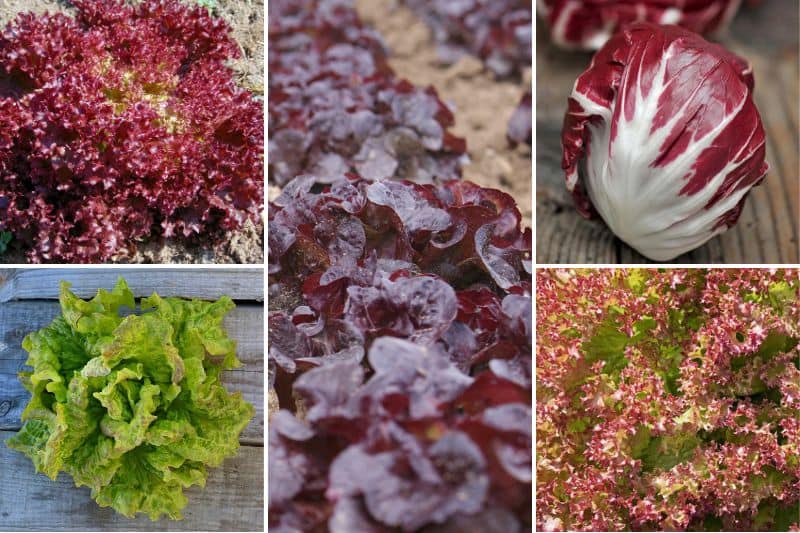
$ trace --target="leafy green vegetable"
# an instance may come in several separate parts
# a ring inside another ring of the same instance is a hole
[[[642,295],[645,291],[647,279],[649,278],[648,272],[644,269],[639,269],[635,268],[629,270],[627,278],[625,280],[627,286],[637,295]]]
[[[0,255],[2,255],[8,250],[8,246],[11,240],[12,240],[12,236],[11,232],[7,231],[0,231]]]
[[[774,282],[769,288],[768,292],[771,305],[776,308],[781,308],[786,303],[795,301],[797,298],[798,290],[796,286],[794,287],[786,281]]]
[[[577,418],[570,421],[567,426],[567,431],[574,433],[581,433],[585,431],[590,425],[591,420],[587,417],[580,417],[582,418]]]
[[[630,442],[631,452],[631,457],[635,459],[641,459],[647,450],[651,440],[651,432],[648,426],[641,424],[639,424],[635,433],[631,438]]]
[[[659,368],[657,372],[662,379],[666,390],[673,395],[678,395],[680,392],[678,381],[680,377],[680,365],[683,359],[683,355],[679,346],[673,345],[660,346],[660,351]]]
[[[587,362],[592,363],[599,360],[605,361],[603,372],[610,375],[618,375],[620,371],[628,365],[629,361],[624,355],[625,349],[630,344],[630,339],[625,333],[621,332],[614,318],[608,318],[599,325],[591,338],[581,344]]]
[[[703,531],[723,531],[724,525],[722,521],[718,516],[714,515],[709,515],[704,519],[703,526]]]
[[[765,361],[774,357],[780,353],[784,353],[789,352],[798,345],[798,340],[775,331],[770,331],[762,343],[755,355],[763,357]]]
[[[689,433],[659,436],[648,440],[644,437],[649,437],[649,432],[642,435],[637,448],[638,458],[642,458],[643,471],[668,470],[680,463],[687,461],[692,455],[695,449],[701,442],[697,436]],[[646,447],[641,443],[646,440]]]
[[[228,296],[213,302],[160,297],[155,294],[141,300],[142,314],[121,316],[120,307],[135,309],[135,299],[122,277],[111,293],[101,289],[90,302],[75,297],[66,281],[61,284],[60,299],[62,314],[46,327],[25,337],[23,344],[32,371],[21,372],[19,377],[32,396],[22,415],[25,424],[18,434],[6,441],[9,447],[27,454],[37,470],[54,479],[62,469],[73,477],[76,486],[89,486],[99,506],[110,506],[129,518],[142,511],[155,521],[163,514],[178,520],[187,501],[182,489],[195,485],[205,486],[208,466],[219,466],[225,457],[233,456],[239,447],[238,436],[254,415],[253,406],[243,400],[240,393],[228,394],[219,381],[221,371],[240,366],[235,354],[236,345],[225,333],[221,320],[235,306]]]

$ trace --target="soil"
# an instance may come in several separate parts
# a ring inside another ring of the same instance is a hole
[[[455,117],[453,133],[466,139],[471,162],[464,167],[463,178],[484,186],[500,189],[512,195],[518,204],[526,227],[531,227],[532,211],[532,166],[530,146],[524,145],[511,148],[506,139],[508,121],[525,91],[531,89],[531,70],[527,69],[520,80],[499,80],[475,57],[465,56],[452,65],[443,64],[429,29],[416,15],[397,0],[355,0],[355,5],[363,21],[377,30],[383,38],[390,52],[390,63],[398,75],[420,86],[434,85],[442,100],[452,107]]]
[[[128,257],[122,257],[112,262],[123,263],[233,263],[264,264],[264,225],[262,220],[256,224],[248,223],[240,230],[226,233],[219,246],[214,247],[201,244],[191,244],[171,239],[158,239],[139,244],[135,253]],[[232,62],[238,84],[263,97],[264,51],[264,15],[265,9],[263,0],[216,0],[215,14],[226,19],[233,29],[233,37],[241,47],[241,58]],[[67,0],[0,0],[0,28],[4,28],[19,12],[28,11],[42,13],[46,11],[70,13],[73,9]],[[0,257],[0,263],[27,263],[23,250],[12,248]]]

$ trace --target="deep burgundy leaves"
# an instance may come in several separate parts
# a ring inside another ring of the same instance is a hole
[[[364,450],[363,446],[354,446],[339,455],[331,466],[329,498],[361,496],[370,515],[387,525],[400,527],[404,531],[414,531],[429,523],[442,523],[457,512],[474,513],[481,509],[487,495],[488,481],[485,471],[485,461],[479,449],[465,434],[455,431],[449,432],[426,449],[396,427],[390,427],[388,431],[391,449],[372,454]]]
[[[362,384],[364,372],[360,364],[350,361],[343,361],[322,366],[313,369],[301,375],[294,383],[294,390],[309,399],[310,405],[306,418],[311,423],[326,421],[327,422],[341,418],[349,418],[353,411],[348,403],[354,390]]]
[[[509,122],[507,132],[507,137],[510,143],[514,145],[521,143],[531,145],[532,141],[532,96],[531,92],[527,92],[522,97]]]
[[[417,276],[409,278],[402,278],[396,281],[384,280],[379,287],[348,287],[348,308],[346,317],[360,329],[374,336],[385,334],[404,337],[425,344],[432,343],[442,335],[455,318],[457,311],[456,295],[451,286],[440,279],[429,276]]]
[[[301,442],[277,441],[284,458],[301,449],[310,468],[295,468],[286,475],[293,494],[270,500],[270,529],[335,532],[450,531],[519,531],[530,527],[530,471],[531,321],[531,231],[520,227],[521,216],[513,197],[458,180],[465,143],[448,132],[454,117],[432,89],[423,90],[394,76],[379,36],[362,25],[349,0],[314,0],[302,3],[281,0],[270,2],[270,179],[284,188],[269,209],[270,366],[281,405],[308,423],[314,436]],[[530,7],[515,14],[505,2],[498,13],[487,4],[468,17],[473,28],[501,27],[501,31],[477,36],[487,47],[478,54],[493,68],[513,72],[525,54],[526,27],[530,61]],[[492,15],[486,24],[475,16],[479,14]]]
[[[310,425],[315,437],[287,449],[302,449],[313,467],[301,487],[292,497],[270,501],[270,527],[301,523],[334,531],[387,531],[442,527],[445,532],[470,523],[468,516],[482,524],[493,511],[509,532],[529,528],[531,449],[530,418],[531,366],[530,231],[520,229],[520,215],[511,196],[456,180],[437,186],[392,181],[370,182],[352,174],[335,178],[304,175],[288,183],[269,211],[270,230],[280,237],[270,240],[270,360],[277,368],[274,381],[283,407],[297,412]]]
[[[309,458],[298,449],[298,443],[305,441],[313,437],[313,431],[286,410],[280,410],[270,420],[269,444],[270,448],[269,465],[269,497],[271,502],[282,505],[290,501],[301,489],[310,468]]]
[[[449,0],[404,0],[430,27],[439,47],[440,56],[448,63],[454,62],[463,54],[472,54],[483,60],[487,67],[500,77],[517,74],[531,64],[532,50],[532,14],[531,3],[521,0],[464,0],[456,2]]]
[[[217,242],[224,231],[239,228],[247,219],[257,220],[263,206],[263,107],[250,92],[237,87],[227,62],[240,54],[226,23],[199,7],[189,7],[177,0],[149,0],[135,6],[112,0],[75,0],[76,16],[20,14],[0,36],[0,195],[0,230],[9,230],[33,262],[98,262],[125,258],[141,240],[154,237],[199,238]]]
[[[269,143],[270,179],[281,186],[302,173],[312,173],[326,181],[346,172],[355,172],[369,180],[396,178],[429,183],[436,178],[446,180],[460,177],[466,143],[448,131],[454,121],[452,113],[432,88],[423,89],[397,77],[387,63],[387,55],[381,40],[374,32],[363,26],[350,2],[338,0],[314,0],[302,3],[280,0],[269,3],[269,118],[270,138]]]

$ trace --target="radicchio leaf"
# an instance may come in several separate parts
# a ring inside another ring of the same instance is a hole
[[[724,28],[736,13],[741,2],[740,0],[697,0],[690,2],[675,0],[628,0],[612,3],[589,0],[544,0],[538,4],[542,7],[542,15],[549,25],[551,39],[557,45],[567,49],[595,50],[601,48],[618,30],[631,23],[644,21],[660,25],[676,24],[698,34],[714,33]]]

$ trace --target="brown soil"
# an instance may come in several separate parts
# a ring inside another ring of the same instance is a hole
[[[243,229],[233,232],[228,232],[222,240],[223,244],[215,247],[196,244],[191,245],[171,239],[161,239],[142,243],[131,257],[121,257],[113,262],[126,263],[233,263],[264,264],[263,221],[256,224],[247,223]],[[263,95],[264,49],[263,35],[264,25],[264,0],[218,0],[216,14],[226,19],[233,28],[233,36],[241,47],[242,57],[231,64],[239,84],[259,95]],[[72,9],[67,0],[0,0],[0,28],[2,28],[20,12],[29,11],[41,13],[46,11],[71,13]],[[25,256],[21,250],[13,249],[0,257],[0,263],[27,263]]]
[[[505,138],[508,122],[523,93],[531,87],[531,69],[527,69],[521,81],[498,81],[475,57],[465,56],[453,65],[446,65],[441,62],[428,27],[398,0],[355,0],[356,7],[363,21],[376,29],[381,35],[390,51],[390,64],[399,75],[417,85],[435,87],[443,101],[454,108],[455,122],[454,133],[465,138],[471,163],[464,167],[464,179],[486,186],[500,189],[512,195],[519,205],[525,227],[530,227],[532,216],[532,177],[531,148],[525,144],[512,149]]]

